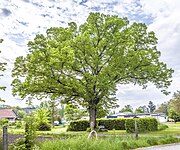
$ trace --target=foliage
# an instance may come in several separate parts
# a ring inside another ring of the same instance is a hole
[[[163,103],[157,108],[156,112],[163,113],[167,115],[168,115],[169,107],[169,103],[165,102]]]
[[[152,113],[155,111],[156,107],[151,100],[150,102],[149,100],[148,109],[149,107],[149,112]]]
[[[158,123],[158,130],[164,130],[168,128],[168,125],[160,123]]]
[[[87,120],[77,120],[75,121],[71,121],[69,126],[68,127],[67,131],[86,131],[86,130],[90,125],[89,126],[89,121]]]
[[[15,126],[15,128],[20,129],[18,128],[23,128],[24,126],[24,122],[22,121],[16,121]]]
[[[25,130],[24,139],[25,137],[24,143],[21,144],[25,145],[26,150],[30,150],[34,147],[35,141],[35,135],[37,124],[36,119],[34,115],[35,114],[30,114],[30,115],[25,117],[24,119],[25,123]]]
[[[18,95],[22,98],[28,97],[30,96],[40,98],[51,96],[54,98],[64,99],[64,103],[74,102],[83,107],[88,109],[90,114],[90,122],[96,123],[96,110],[101,107],[107,109],[116,106],[116,100],[115,96],[118,84],[128,84],[130,83],[137,84],[145,88],[150,81],[158,88],[161,88],[164,95],[169,93],[165,90],[170,84],[173,71],[172,69],[168,69],[165,63],[159,61],[160,53],[156,48],[157,40],[153,31],[148,33],[146,24],[140,23],[135,23],[129,24],[128,18],[118,18],[118,16],[113,16],[96,13],[90,13],[85,23],[78,27],[76,23],[71,22],[67,28],[59,27],[50,28],[46,31],[46,35],[38,34],[33,41],[28,42],[29,52],[25,57],[21,56],[16,59],[12,73],[14,79],[12,82],[12,87],[13,95]]]
[[[67,140],[56,140],[43,142],[43,143],[39,145],[40,147],[40,149],[47,150],[65,149],[78,150],[106,150],[104,149],[111,150],[121,150],[136,149],[140,147],[144,147],[156,145],[166,144],[178,142],[180,141],[180,139],[173,137],[169,136],[157,137],[150,137],[152,136],[144,137],[140,137],[139,140],[137,140],[132,136],[125,136],[119,137],[121,136],[115,136],[109,137],[99,138],[96,140],[88,140],[87,137],[84,136],[84,137],[81,136],[75,139],[74,138]]]
[[[40,108],[40,106],[35,112],[34,110],[34,115],[36,119],[37,123],[48,123],[49,121],[48,122],[49,116],[48,118],[49,113],[48,108],[44,107]]]
[[[106,129],[111,130],[115,129],[116,130],[125,130],[125,119],[118,118],[116,119],[98,119],[98,126],[103,125],[101,126],[105,126]]]
[[[148,106],[143,105],[145,106],[138,106],[140,107],[136,108],[135,113],[148,113],[149,111],[147,107]]]
[[[9,120],[5,118],[0,118],[0,127],[5,126],[7,126],[9,122]]]
[[[180,91],[178,91],[174,93],[173,98],[174,99],[171,99],[169,103],[170,103],[170,108],[173,109],[180,117]]]
[[[120,112],[133,112],[133,107],[130,105],[125,105],[127,106],[123,106],[125,107],[121,109]]]
[[[64,110],[65,118],[67,121],[76,120],[81,119],[82,116],[86,116],[86,113],[82,110],[79,109],[78,106],[71,104],[67,104]]]
[[[159,130],[158,129],[158,123],[156,119],[154,118],[137,118],[133,119],[127,119],[125,120],[125,124],[126,132],[130,133],[134,133],[135,131],[135,120],[136,120],[138,128],[138,132],[153,131]]]
[[[171,110],[170,108],[168,117],[174,119],[175,122],[179,120],[180,120],[180,116],[177,112],[172,109]]]
[[[48,123],[44,122],[40,122],[37,126],[37,130],[40,131],[50,131],[51,129],[51,127]]]
[[[50,119],[51,122],[53,128],[54,126],[54,121],[58,119],[59,115],[58,114],[58,110],[57,106],[59,105],[59,101],[56,99],[51,98],[49,101],[44,101],[40,103],[40,107],[46,107],[50,113],[47,115],[51,118]]]
[[[0,62],[0,76],[3,76],[3,72],[7,69],[5,67],[7,63]],[[7,88],[4,86],[0,86],[0,90],[5,90]],[[3,41],[3,39],[0,39],[0,45]],[[3,101],[4,103],[4,100],[0,98],[0,102]],[[1,54],[1,49],[0,52]]]

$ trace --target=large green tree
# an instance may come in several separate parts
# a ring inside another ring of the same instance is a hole
[[[85,23],[79,26],[73,22],[69,23],[69,26],[65,28],[61,27],[54,27],[47,30],[46,35],[38,34],[33,41],[28,42],[29,49],[29,53],[26,57],[21,56],[16,59],[12,73],[14,79],[12,83],[14,95],[18,95],[22,98],[30,96],[36,96],[40,98],[51,95],[55,97],[64,99],[65,103],[71,102],[77,103],[89,111],[91,126],[92,130],[96,124],[96,113],[98,108],[102,108],[106,109],[115,106],[117,100],[115,96],[118,84],[128,84],[130,83],[137,84],[145,88],[150,81],[158,88],[161,88],[163,93],[167,94],[166,89],[170,84],[173,71],[172,69],[168,69],[165,63],[159,61],[160,53],[157,49],[157,39],[155,36],[154,32],[147,32],[147,26],[142,23],[136,23],[129,24],[128,18],[120,18],[117,16],[113,16],[96,13],[90,13]]]
[[[2,62],[0,62],[0,77],[3,76],[3,72],[7,69],[5,69],[6,63]],[[6,87],[4,86],[0,86],[0,90],[5,90]],[[0,43],[4,42],[2,41],[4,40],[0,39]],[[0,98],[0,101],[4,101],[4,100]],[[1,49],[0,52],[1,54]]]

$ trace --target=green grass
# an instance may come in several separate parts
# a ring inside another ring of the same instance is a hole
[[[139,140],[135,140],[135,137],[133,136],[119,136],[103,137],[99,138],[96,140],[91,140],[87,139],[87,136],[78,136],[80,137],[73,138],[66,140],[52,140],[46,141],[43,143],[39,145],[41,150],[60,150],[58,149],[65,150],[118,150],[122,149],[124,150],[129,149],[133,149],[141,147],[145,147],[154,145],[167,144],[171,143],[180,142],[180,139],[175,138],[171,136],[157,137],[140,137]]]
[[[175,123],[173,122],[169,122],[164,124],[168,125],[168,128],[164,130],[149,132],[145,133],[141,133],[141,134],[145,134],[159,136],[167,135],[176,136],[180,136],[180,122]]]
[[[144,133],[140,133],[140,135],[162,136],[165,135],[171,135],[173,136],[180,135],[180,122],[174,123],[175,122],[172,122],[168,123],[164,123],[170,127],[164,130],[149,132]],[[85,131],[74,132],[72,131],[66,132],[67,128],[68,127],[55,126],[55,128],[54,128],[50,131],[37,131],[36,134],[39,135],[56,135],[67,134],[71,134],[75,135],[80,134],[80,135],[88,133]],[[120,135],[132,135],[134,134],[129,134],[124,130],[110,130],[107,132],[101,132],[98,134],[103,134]],[[9,129],[8,127],[8,132],[12,134],[22,134],[24,133],[24,129],[15,129],[14,127],[10,127]]]

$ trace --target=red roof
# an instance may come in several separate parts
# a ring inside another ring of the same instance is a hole
[[[0,118],[16,118],[16,114],[12,111],[14,110],[8,109],[0,109]]]

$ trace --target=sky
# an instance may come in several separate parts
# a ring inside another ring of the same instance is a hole
[[[139,86],[135,86],[130,84],[126,85],[118,85],[118,90],[116,95],[118,99],[118,103],[121,108],[129,104],[135,108],[136,107],[144,105],[148,105],[148,101],[153,101],[154,104],[158,105],[172,98],[173,93],[180,89],[180,54],[179,50],[180,46],[180,0],[104,0],[0,0],[0,38],[4,39],[3,43],[0,44],[0,48],[1,52],[0,57],[0,62],[8,62],[7,69],[4,73],[4,77],[1,77],[0,81],[0,85],[7,86],[6,91],[0,91],[0,97],[5,99],[6,103],[0,103],[15,106],[25,106],[25,100],[21,100],[17,97],[12,97],[11,87],[10,85],[12,80],[11,73],[15,59],[19,56],[24,56],[28,53],[27,43],[31,40],[38,34],[45,34],[46,30],[51,27],[66,27],[69,22],[75,22],[79,25],[85,22],[86,19],[90,12],[100,12],[105,14],[116,15],[120,17],[128,17],[131,23],[134,22],[140,22],[145,23],[148,27],[148,31],[154,31],[158,40],[158,50],[161,51],[161,55],[160,60],[166,63],[169,68],[173,68],[175,72],[174,72],[171,85],[168,90],[172,93],[170,95],[166,96],[161,93],[160,89],[156,89],[154,85],[149,84],[147,89],[143,89]],[[34,100],[34,104],[38,104],[38,102]]]

